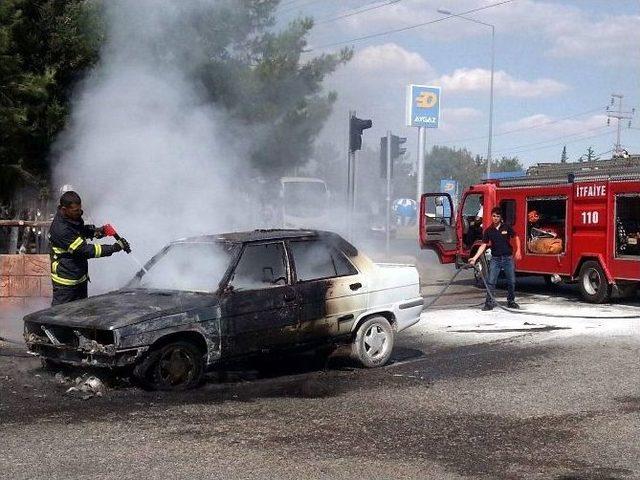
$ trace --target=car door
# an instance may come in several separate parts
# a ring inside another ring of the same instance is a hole
[[[221,304],[231,355],[239,355],[281,348],[296,343],[298,334],[300,307],[297,294],[291,284],[291,274],[288,263],[286,250],[283,241],[245,245],[223,292]]]
[[[291,240],[288,245],[295,271],[295,290],[300,299],[301,310],[300,323],[300,341],[306,343],[321,343],[332,337],[342,334],[348,334],[356,317],[367,308],[368,289],[365,278],[341,251],[319,239],[306,239],[297,241]]]

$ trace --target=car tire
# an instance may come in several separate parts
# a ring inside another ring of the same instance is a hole
[[[371,368],[383,366],[389,359],[392,353],[394,342],[394,331],[387,319],[381,316],[374,316],[362,323],[358,329],[352,344],[352,356],[361,363],[364,367]]]
[[[579,286],[581,294],[584,300],[590,303],[601,303],[605,302],[610,298],[611,288],[600,264],[596,261],[587,261],[582,266],[579,273]]]
[[[175,341],[161,346],[149,352],[140,364],[135,367],[133,373],[136,380],[144,387],[151,390],[177,391],[195,388],[201,383],[204,372],[204,354],[196,345],[187,341]]]

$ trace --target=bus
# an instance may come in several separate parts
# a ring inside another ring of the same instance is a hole
[[[313,228],[320,229],[327,228],[329,224],[330,194],[325,182],[319,178],[307,177],[280,177],[280,201],[282,224],[282,228]]]

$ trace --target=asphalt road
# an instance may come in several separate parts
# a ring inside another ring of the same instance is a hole
[[[102,397],[83,398],[65,393],[71,384],[40,368],[39,362],[6,345],[0,348],[0,477],[13,479],[114,478],[223,478],[227,479],[304,478],[564,479],[583,480],[640,478],[640,319],[571,319],[569,315],[601,316],[637,316],[638,304],[618,304],[585,308],[570,287],[561,296],[550,295],[540,283],[519,291],[524,310],[541,314],[519,315],[501,311],[479,312],[482,292],[462,277],[418,325],[399,336],[392,363],[382,369],[362,370],[338,355],[322,366],[311,355],[267,360],[237,366],[223,377],[213,373],[201,389],[184,393],[144,392],[115,377],[106,377],[107,389]],[[446,279],[446,274],[425,286],[425,294],[437,289]]]

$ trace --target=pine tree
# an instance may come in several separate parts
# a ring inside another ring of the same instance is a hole
[[[568,158],[567,153],[566,144],[563,148],[560,161],[562,163],[566,163]]]

